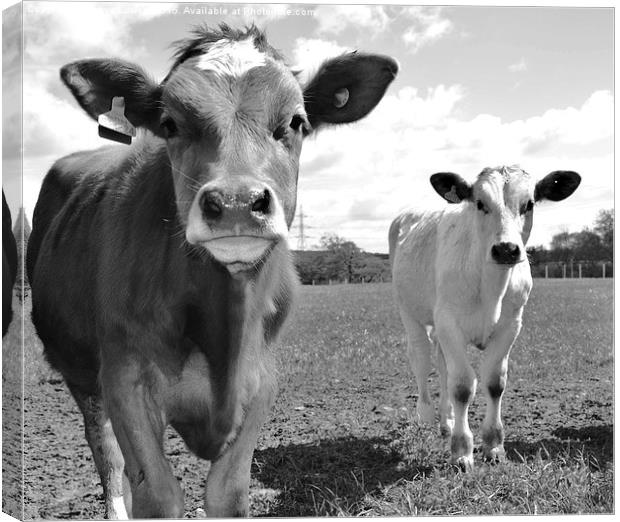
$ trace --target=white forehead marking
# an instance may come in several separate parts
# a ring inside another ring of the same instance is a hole
[[[219,40],[213,44],[207,53],[193,58],[187,61],[192,65],[202,70],[208,71],[212,71],[221,76],[225,76],[240,77],[249,70],[256,67],[264,66],[266,63],[266,55],[255,48],[253,37],[239,41],[233,41],[226,39]]]

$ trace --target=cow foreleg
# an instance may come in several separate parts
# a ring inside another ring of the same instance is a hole
[[[110,420],[104,410],[101,397],[97,395],[88,395],[73,386],[69,385],[70,390],[84,417],[86,439],[92,452],[96,467],[99,474],[104,493],[105,515],[107,519],[122,520],[128,519],[128,514],[123,497],[123,480],[124,460],[114,434]]]
[[[219,458],[212,462],[205,488],[205,510],[208,517],[247,517],[249,513],[249,493],[250,471],[253,454],[260,429],[269,412],[275,396],[275,384],[271,382],[263,382],[258,394],[246,412],[243,424],[236,438]]]
[[[501,418],[501,401],[506,386],[508,362],[510,350],[521,328],[521,312],[517,318],[506,322],[500,321],[495,334],[490,338],[486,348],[481,368],[481,379],[487,395],[487,404],[485,416],[482,427],[482,450],[484,459],[493,462],[499,462],[505,460],[504,441],[504,430]]]
[[[436,339],[434,340],[437,352],[437,362],[440,384],[440,432],[443,437],[451,437],[454,427],[454,409],[448,391],[448,383],[446,361],[440,344]]]
[[[451,462],[464,471],[473,471],[473,436],[468,424],[468,409],[475,395],[476,383],[475,373],[468,361],[466,355],[466,342],[461,332],[451,320],[436,321],[436,334],[445,358],[447,373],[447,390],[454,409],[454,427],[451,439]]]
[[[165,420],[161,408],[157,405],[144,385],[125,378],[110,380],[109,375],[104,384],[105,398],[117,438],[125,460],[125,469],[131,489],[131,515],[135,518],[182,518],[184,510],[183,492],[166,459],[163,448],[163,435],[165,427]]]
[[[412,370],[415,375],[418,392],[418,398],[416,408],[418,422],[433,425],[435,421],[435,413],[428,387],[428,379],[432,368],[431,363],[431,343],[425,327],[421,324],[407,316],[407,314],[401,310],[401,314],[408,338],[407,351],[410,364]]]

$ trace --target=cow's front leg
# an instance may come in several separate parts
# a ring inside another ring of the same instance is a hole
[[[466,355],[466,341],[461,331],[451,318],[443,318],[436,322],[436,335],[445,358],[447,373],[447,385],[448,393],[454,409],[454,427],[450,441],[451,453],[451,462],[464,471],[472,471],[474,466],[473,455],[473,436],[468,424],[468,409],[475,395],[476,383],[475,373],[468,361]]]
[[[103,367],[101,374],[105,405],[125,461],[125,470],[131,490],[131,517],[136,518],[181,518],[183,514],[183,493],[178,482],[174,476],[163,451],[163,435],[166,425],[162,408],[158,405],[153,395],[154,379],[134,366],[117,361],[113,368],[107,369]]]
[[[506,386],[509,352],[521,328],[521,317],[522,311],[519,311],[518,316],[505,321],[500,321],[494,334],[489,340],[486,346],[481,368],[481,379],[487,395],[487,404],[485,416],[482,427],[482,450],[484,459],[493,462],[499,462],[505,460],[504,441],[504,430],[501,418],[501,401]]]
[[[264,377],[257,395],[248,408],[241,428],[237,436],[218,459],[212,462],[205,488],[205,510],[208,517],[247,517],[249,513],[249,493],[250,471],[253,454],[260,429],[269,412],[275,397],[276,386],[274,377]]]
[[[440,382],[440,403],[439,407],[440,413],[440,432],[443,437],[451,437],[454,427],[454,410],[448,391],[447,369],[444,355],[441,346],[435,337],[434,342],[436,347],[437,355],[437,363]]]
[[[128,492],[124,490],[123,484],[124,472],[124,462],[122,454],[112,429],[111,422],[104,409],[100,394],[89,395],[70,383],[67,384],[84,417],[86,439],[91,449],[96,467],[99,474],[104,493],[105,515],[107,519],[124,520],[128,518],[128,511],[125,504]]]

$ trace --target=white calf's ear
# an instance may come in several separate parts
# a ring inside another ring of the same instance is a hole
[[[387,88],[397,75],[399,67],[396,61],[390,57],[379,55],[351,52],[329,59],[322,63],[315,75],[307,81],[304,91],[305,108],[311,125],[314,129],[324,124],[339,124],[353,122],[362,118],[372,111],[382,98]]]
[[[159,134],[160,104],[161,89],[158,84],[149,78],[142,68],[134,64],[120,60],[106,59],[91,59],[74,62],[63,66],[60,71],[61,79],[70,90],[82,108],[94,119],[111,110],[113,98],[123,98],[124,104],[124,114],[133,126],[147,128],[154,132]]]
[[[542,179],[536,183],[534,198],[536,202],[545,199],[553,201],[560,201],[565,199],[571,195],[578,187],[581,181],[580,175],[572,171],[553,171]]]
[[[472,190],[470,184],[460,176],[458,174],[447,172],[433,174],[430,178],[430,182],[437,193],[443,198],[450,203],[459,203],[465,200],[471,199]]]

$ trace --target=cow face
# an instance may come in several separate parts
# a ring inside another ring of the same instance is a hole
[[[138,67],[120,61],[90,60],[67,65],[62,69],[62,78],[92,117],[108,110],[113,96],[124,96],[127,117],[134,125],[145,127],[165,141],[174,181],[178,213],[188,243],[204,249],[233,272],[247,269],[266,256],[274,244],[285,238],[295,214],[298,168],[303,138],[325,124],[349,123],[362,118],[374,108],[397,73],[398,67],[392,58],[352,52],[327,61],[303,87],[276,50],[268,45],[263,34],[254,27],[242,32],[222,26],[219,31],[199,30],[194,38],[181,42],[171,71],[160,85],[152,83]]]
[[[560,201],[571,195],[579,185],[581,177],[573,171],[554,171],[536,183],[529,174],[516,166],[484,169],[479,175],[475,183],[471,185],[458,175],[451,173],[438,173],[431,176],[431,183],[437,192],[450,203],[464,202],[469,205],[474,216],[476,234],[486,262],[509,267],[527,260],[525,247],[531,231],[535,203],[542,200]]]

